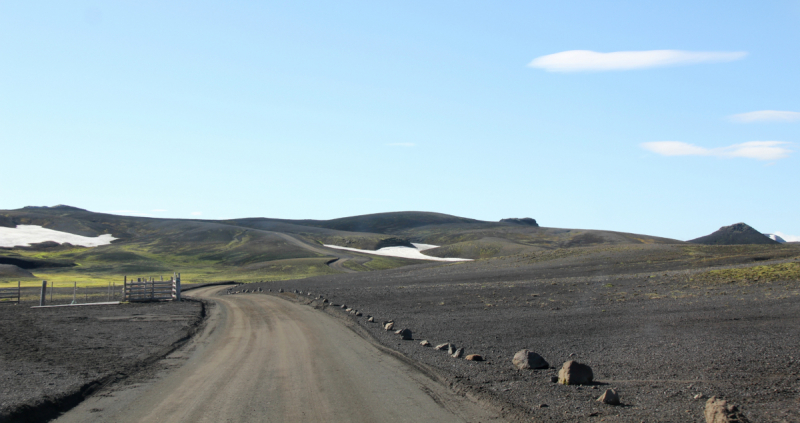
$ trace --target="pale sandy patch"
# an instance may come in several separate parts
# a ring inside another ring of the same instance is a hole
[[[36,225],[17,225],[17,228],[12,228],[0,227],[0,247],[30,246],[30,244],[50,241],[60,243],[69,243],[76,246],[93,247],[110,244],[115,238],[110,234],[106,234],[95,237],[87,237],[44,228]]]

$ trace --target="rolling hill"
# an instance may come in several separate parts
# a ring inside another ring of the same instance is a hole
[[[52,207],[26,207],[21,209],[0,211],[0,226],[37,225],[50,229],[90,237],[109,234],[116,238],[111,244],[90,248],[49,243],[0,250],[0,263],[16,265],[23,263],[40,277],[44,275],[57,280],[119,278],[123,275],[156,275],[181,270],[185,278],[197,281],[286,279],[352,271],[378,270],[419,263],[419,261],[371,255],[325,248],[323,244],[371,250],[389,246],[409,246],[414,242],[441,246],[424,252],[429,256],[480,259],[547,250],[602,245],[637,244],[674,244],[682,241],[643,235],[606,231],[539,227],[535,220],[510,218],[499,222],[491,222],[431,212],[392,212],[325,220],[301,220],[258,218],[247,218],[216,221],[193,219],[162,219],[97,213],[70,206],[61,205]]]

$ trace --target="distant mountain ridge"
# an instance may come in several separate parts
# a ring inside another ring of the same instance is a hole
[[[726,245],[749,244],[778,244],[778,242],[765,235],[748,225],[740,222],[729,226],[725,226],[714,232],[708,235],[687,241],[691,243],[710,245]]]

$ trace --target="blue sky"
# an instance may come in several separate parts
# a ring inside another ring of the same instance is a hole
[[[277,217],[322,219],[388,211],[412,210],[433,211],[487,220],[515,217],[535,217],[543,226],[617,230],[690,240],[741,220],[764,232],[800,235],[798,190],[800,145],[800,1],[630,2],[398,2],[125,2],[0,2],[0,144],[5,177],[0,189],[1,208],[67,204],[98,211],[185,218]]]

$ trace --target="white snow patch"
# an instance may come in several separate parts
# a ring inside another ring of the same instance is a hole
[[[779,242],[782,242],[774,238],[772,238],[772,235],[775,235],[780,238],[784,240],[784,242],[800,242],[800,236],[786,234],[779,231],[776,231],[772,234],[768,234],[769,237]]]
[[[403,258],[422,260],[455,262],[456,261],[472,261],[472,259],[454,258],[442,258],[424,255],[421,251],[438,247],[438,246],[426,244],[412,244],[417,248],[399,246],[393,247],[385,247],[378,250],[364,250],[346,247],[331,245],[323,245],[326,247],[363,253],[382,256],[398,257]]]
[[[44,228],[36,225],[19,225],[15,228],[0,227],[0,247],[30,246],[30,244],[50,241],[60,243],[69,243],[76,246],[93,247],[110,244],[115,238],[110,234],[106,234],[95,237],[87,237]]]

